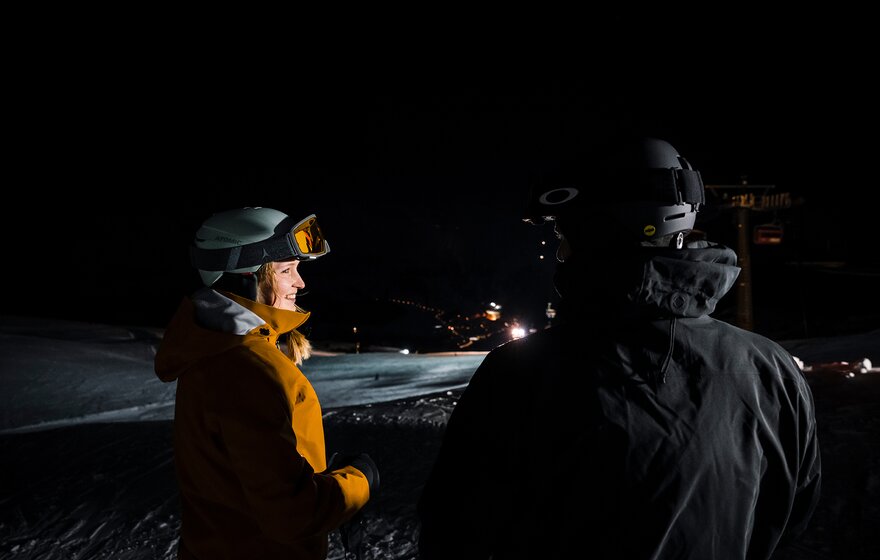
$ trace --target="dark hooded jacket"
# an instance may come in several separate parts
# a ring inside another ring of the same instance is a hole
[[[327,557],[328,533],[352,517],[369,499],[369,485],[363,473],[350,465],[327,472],[321,408],[315,390],[297,366],[276,346],[279,335],[295,329],[308,318],[308,314],[280,309],[206,288],[183,300],[166,331],[155,362],[156,374],[165,382],[177,381],[174,427],[175,464],[181,499],[180,559],[210,560],[255,559],[318,560]]]
[[[608,559],[764,559],[804,530],[819,497],[820,463],[812,395],[801,371],[788,352],[767,338],[708,317],[739,275],[734,252],[724,247],[700,242],[682,250],[656,249],[578,270],[564,269],[558,281],[568,317],[564,323],[494,349],[479,367],[450,418],[439,454],[418,506],[421,523],[421,559],[599,558]]]

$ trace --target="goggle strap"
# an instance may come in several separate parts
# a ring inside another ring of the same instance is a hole
[[[703,182],[699,171],[686,169],[676,170],[678,189],[681,194],[682,202],[705,204],[705,191]]]
[[[629,176],[621,174],[621,179],[628,179],[637,185],[641,184],[647,187],[653,194],[655,200],[678,204],[689,203],[705,203],[704,186],[699,172],[695,170],[683,169],[653,169],[636,172]]]
[[[560,212],[569,211],[570,207],[597,205],[607,203],[633,203],[626,198],[630,190],[638,190],[641,194],[640,198],[661,202],[665,204],[697,204],[701,206],[705,204],[705,187],[699,171],[691,169],[675,169],[670,168],[627,171],[612,171],[590,177],[588,182],[583,177],[571,176],[564,174],[552,176],[546,180],[535,174],[530,190],[529,202],[524,221],[534,224],[539,224],[556,218]],[[588,202],[584,196],[571,197],[565,203],[548,206],[538,202],[540,196],[552,190],[586,184],[597,184],[595,202]]]
[[[190,249],[190,259],[193,266],[199,269],[211,271],[227,271],[258,266],[267,262],[281,261],[300,256],[298,252],[291,246],[288,235],[237,247],[214,249],[205,249],[192,245]]]

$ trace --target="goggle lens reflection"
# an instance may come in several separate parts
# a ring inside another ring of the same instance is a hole
[[[316,217],[310,216],[296,226],[292,232],[293,238],[299,251],[304,255],[309,256],[319,256],[327,252],[328,246],[319,226]]]

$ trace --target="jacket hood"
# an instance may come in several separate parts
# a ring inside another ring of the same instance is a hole
[[[600,310],[616,313],[620,316],[647,316],[698,317],[711,314],[719,301],[732,287],[740,271],[736,264],[736,254],[728,247],[703,241],[689,243],[684,249],[650,248],[636,254],[621,254],[589,262],[579,262],[577,254],[558,265],[555,282],[565,307],[594,312]]]
[[[264,337],[274,344],[280,335],[291,331],[303,324],[309,317],[310,313],[285,310],[263,304],[226,292],[218,292],[209,288],[204,288],[182,300],[174,316],[166,329],[155,359],[155,372],[160,379],[167,382],[174,381],[194,364],[204,359],[221,353],[242,342],[248,336]]]

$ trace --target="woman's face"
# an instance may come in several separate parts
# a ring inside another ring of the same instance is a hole
[[[274,291],[271,305],[276,308],[290,310],[296,310],[296,296],[299,290],[305,289],[305,284],[303,279],[298,272],[299,260],[292,261],[274,262],[270,264],[274,273]]]

